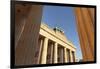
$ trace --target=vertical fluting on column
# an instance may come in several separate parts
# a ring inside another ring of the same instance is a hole
[[[91,49],[91,53],[93,57],[94,55],[94,27],[93,23],[94,23],[90,17],[91,17],[89,14],[88,9],[86,8],[82,8],[83,19],[84,21],[85,31],[86,31],[89,43],[89,48]]]
[[[25,18],[25,24],[26,25],[22,24],[19,25],[24,25],[24,27],[23,32],[21,34],[20,38],[18,38],[17,45],[15,41],[16,46],[15,53],[15,65],[30,65],[34,64],[34,53],[35,49],[38,44],[38,39],[40,26],[41,22],[42,12],[42,6],[30,5],[27,4],[26,6],[25,4],[23,8],[22,6],[18,8],[22,10],[18,10],[18,11],[23,13],[22,14],[22,16],[26,16],[24,15],[23,14],[24,12],[27,16]],[[14,34],[16,34],[15,38],[19,35],[17,33],[16,35],[17,32]],[[30,10],[27,9],[29,8],[24,8],[28,6],[29,6]],[[18,29],[18,26],[15,24],[16,29]],[[18,22],[22,23],[20,22],[24,22],[22,21],[18,21]],[[18,4],[19,6],[22,4]],[[25,11],[29,10],[28,11],[28,12]],[[17,14],[14,15],[17,16]],[[15,22],[16,24],[17,22],[17,21]],[[19,14],[18,16],[20,17]],[[23,26],[20,26],[22,27],[23,27]],[[19,30],[21,30],[20,28]],[[15,40],[16,42],[16,39]]]
[[[84,45],[85,45],[83,41],[83,38],[81,37],[82,35],[81,31],[81,27],[79,23],[81,21],[77,18],[80,18],[77,16],[82,16],[77,13],[81,12],[77,10],[79,10],[79,8],[75,8],[75,14],[76,18],[75,16],[76,20],[76,23],[79,36],[80,44],[80,45],[82,52],[83,59],[86,60],[87,58],[87,53],[85,52],[87,52]]]
[[[93,22],[92,22],[94,26],[95,19],[94,21],[95,17],[95,9],[93,8],[89,8],[87,9],[89,14],[90,14],[90,17]]]
[[[82,12],[84,23],[84,28],[86,32],[87,36],[88,43],[88,47],[86,47],[90,49],[87,49],[91,51],[91,54],[89,54],[89,59],[87,60],[92,61],[94,60],[94,27],[93,23],[94,23],[92,19],[91,20],[91,16],[89,16],[88,9],[86,8],[82,8],[81,12],[82,10]],[[87,51],[88,53],[90,52],[88,51]]]
[[[65,47],[64,50],[64,62],[67,63],[67,52]]]
[[[57,45],[59,44],[55,43],[54,48],[54,63],[57,63],[58,61],[58,56],[57,52],[58,46]]]
[[[87,8],[77,8],[79,7],[75,8],[75,11],[77,23],[78,35],[79,33],[80,44],[82,52],[83,57],[83,61],[93,61],[94,59],[94,30],[93,19],[92,21],[90,17],[92,16],[89,16],[89,13]]]
[[[44,40],[44,44],[42,49],[41,58],[41,64],[46,64],[47,53],[48,43],[48,38],[45,37]]]
[[[15,7],[15,49],[17,45],[20,38],[22,34],[26,23],[26,19],[28,15],[31,8],[31,6],[29,5],[25,6],[20,4],[16,4]],[[24,11],[26,12],[23,12]]]

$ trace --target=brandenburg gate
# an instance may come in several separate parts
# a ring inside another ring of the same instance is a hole
[[[55,31],[53,30],[50,31],[45,25],[42,25],[41,22],[43,6],[42,5],[38,5],[20,4],[16,4],[15,7],[15,64],[18,65],[24,65],[39,64],[58,63],[71,62],[75,62],[75,53],[76,49],[75,48],[71,42],[66,43],[65,41],[66,39],[62,36],[59,33],[60,37],[57,36],[59,35],[54,35],[59,32],[56,29]],[[95,22],[94,17],[95,17],[94,14],[95,12],[93,8],[78,7],[74,7],[74,10],[76,18],[76,23],[79,37],[81,50],[82,50],[83,62],[86,61],[94,61],[94,27],[95,27],[94,20]],[[60,39],[63,38],[64,40]],[[37,57],[38,55],[38,58],[34,58]],[[44,28],[42,27],[44,26]]]

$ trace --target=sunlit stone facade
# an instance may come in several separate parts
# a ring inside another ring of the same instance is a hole
[[[67,40],[65,34],[64,36],[64,32],[59,29],[55,28],[56,29],[53,29],[47,26],[46,24],[42,23],[41,24],[39,35],[40,33],[39,37],[39,41],[38,39],[39,45],[36,47],[38,47],[36,53],[35,54],[36,56],[35,57],[38,62],[38,64],[47,64],[58,63],[62,63],[75,62],[76,54],[75,56],[76,50],[76,49],[74,45],[69,41]]]

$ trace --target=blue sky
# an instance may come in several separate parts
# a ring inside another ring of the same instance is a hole
[[[71,43],[72,41],[73,43],[76,47],[77,49],[76,54],[78,58],[82,58],[80,46],[79,41],[78,35],[77,31],[75,18],[74,13],[74,9],[71,7],[66,7],[62,6],[64,7],[60,6],[62,7],[58,6],[44,6],[43,11],[42,22],[46,23],[46,24],[52,28],[57,27],[61,28],[65,33],[65,35],[69,41],[70,39]]]

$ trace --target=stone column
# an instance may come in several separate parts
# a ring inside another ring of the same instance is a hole
[[[93,19],[89,18],[89,17],[92,17],[90,16],[87,8],[82,8],[82,13],[84,16],[83,16],[83,19],[84,19],[84,26],[85,26],[85,30],[87,34],[88,40],[89,41],[89,47],[90,47],[92,53],[94,53],[94,25],[93,25],[94,22],[93,22]],[[86,17],[88,17],[86,18]],[[88,18],[88,19],[87,18]],[[93,55],[93,54],[92,54]]]
[[[44,40],[44,44],[42,50],[42,52],[41,55],[42,53],[41,58],[41,64],[46,64],[47,51],[48,45],[48,38],[45,37]]]
[[[43,45],[43,39],[41,37],[40,41],[40,45],[39,48],[40,46],[39,50],[39,54],[37,63],[40,64],[41,57],[41,53]]]
[[[67,50],[67,62],[71,62],[70,54],[70,50],[68,48]]]
[[[76,52],[74,52],[74,57],[76,63]]]
[[[58,47],[56,46],[59,44],[55,43],[54,48],[54,63],[57,63],[58,56],[57,51]]]
[[[75,61],[75,53],[76,52],[72,51],[72,57],[74,63]]]
[[[77,23],[76,21],[77,25],[77,27],[80,41],[80,44],[82,52],[83,57],[83,61],[94,61],[94,33],[95,33],[94,29],[95,25],[94,27],[94,11],[93,14],[90,15],[93,15],[93,17],[90,16],[88,10],[88,8],[82,8],[76,7],[78,8],[75,8],[76,19]]]
[[[70,49],[70,62],[73,62],[72,51]]]
[[[42,15],[42,6],[38,5],[40,6],[35,5],[23,4],[16,4],[15,9],[15,45],[16,43],[15,48],[15,65],[30,65],[35,64],[34,62],[34,58],[36,46],[38,46],[38,40],[40,27]]]
[[[62,46],[60,52],[61,52],[60,55],[60,59],[61,59],[60,63],[64,63],[64,48]]]
[[[95,9],[93,8],[88,8],[88,12],[90,15],[91,20],[92,18],[93,24],[94,26],[95,16]]]
[[[52,42],[51,47],[50,58],[50,63],[54,63],[52,62],[53,60],[52,61],[53,58],[53,46],[54,46]]]
[[[65,47],[64,49],[64,60],[66,64],[67,62],[67,52]]]

